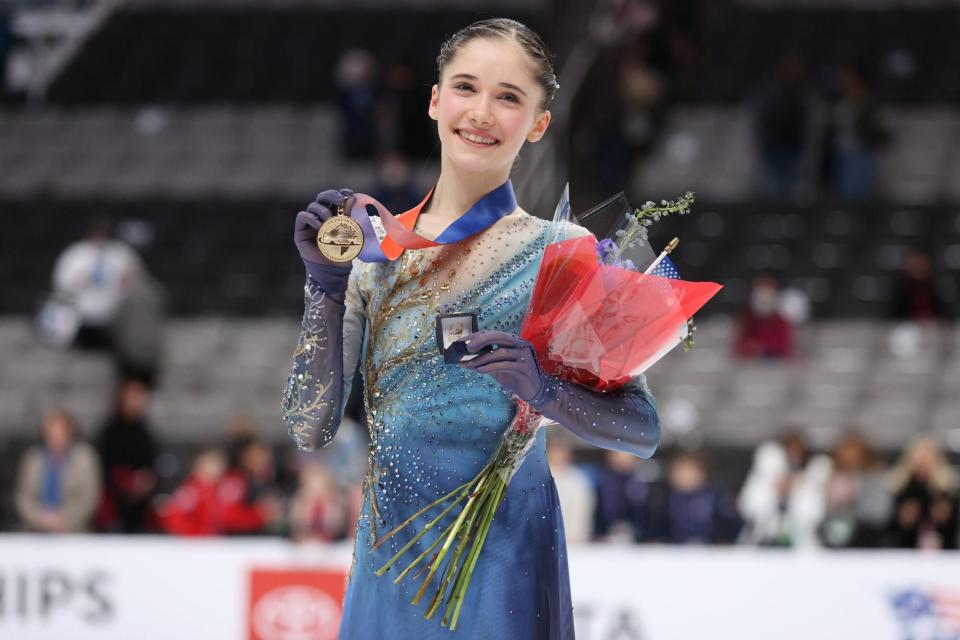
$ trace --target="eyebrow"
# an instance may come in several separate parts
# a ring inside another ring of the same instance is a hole
[[[525,96],[527,96],[527,94],[524,90],[517,86],[513,84],[504,82],[500,82],[499,85],[516,91],[520,93]],[[463,73],[459,73],[451,77],[451,80],[459,78],[475,81],[479,80],[476,76],[469,74]]]

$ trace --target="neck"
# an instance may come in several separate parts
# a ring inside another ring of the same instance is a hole
[[[64,447],[52,448],[48,447],[47,451],[50,456],[55,459],[60,459],[64,458],[68,450],[68,446],[62,446]]]
[[[421,212],[438,218],[453,220],[458,218],[486,194],[500,186],[509,179],[509,169],[481,174],[463,171],[451,166],[445,159],[441,161],[441,173],[431,198]]]

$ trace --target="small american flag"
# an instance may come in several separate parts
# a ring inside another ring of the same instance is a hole
[[[933,627],[938,630],[937,637],[950,638],[960,638],[960,590],[947,588],[935,587],[931,588],[912,588],[895,592],[891,597],[891,604],[898,618],[909,627],[921,624],[927,628]]]
[[[670,259],[669,256],[665,256],[661,262],[651,271],[650,275],[672,279],[680,279],[680,275],[678,270],[674,264]]]

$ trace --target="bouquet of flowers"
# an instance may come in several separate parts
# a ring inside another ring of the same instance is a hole
[[[632,210],[621,193],[574,220],[595,227],[607,222],[612,232],[598,243],[593,236],[573,237],[567,188],[556,209],[554,221],[520,334],[531,343],[544,373],[602,392],[615,392],[679,344],[692,342],[692,316],[722,287],[712,282],[684,282],[664,251],[658,257],[649,246],[647,228],[666,215],[688,213],[694,197],[689,193],[675,201],[649,202],[640,210]],[[517,398],[517,411],[490,462],[473,479],[420,510],[377,542],[377,547],[405,527],[440,509],[376,574],[383,575],[421,539],[443,526],[438,536],[394,580],[400,582],[419,566],[426,576],[412,603],[419,603],[438,573],[440,577],[424,616],[430,618],[445,604],[442,624],[454,631],[474,567],[508,484],[532,446],[544,417],[527,403]],[[450,524],[441,524],[458,506],[461,510]]]

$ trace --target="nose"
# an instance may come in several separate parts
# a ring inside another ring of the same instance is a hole
[[[484,128],[489,127],[492,123],[492,119],[489,113],[483,112],[474,111],[470,116],[470,120],[475,126]]]
[[[471,122],[478,127],[490,127],[493,123],[493,116],[487,104],[486,100],[480,100],[476,106],[472,110],[469,115]]]

